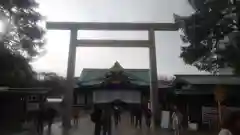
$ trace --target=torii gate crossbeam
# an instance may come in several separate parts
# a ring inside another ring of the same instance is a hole
[[[89,22],[80,23],[74,22],[47,22],[47,29],[70,30],[71,32],[68,61],[67,76],[67,89],[64,95],[64,105],[65,105],[63,117],[63,125],[65,129],[69,129],[70,127],[71,113],[71,109],[73,97],[74,81],[75,64],[76,56],[76,47],[142,47],[149,48],[150,72],[150,97],[151,107],[153,115],[153,120],[156,120],[157,115],[158,111],[157,112],[158,100],[158,87],[157,68],[156,59],[155,36],[155,31],[177,31],[177,24],[173,23],[103,23],[93,22],[95,23]],[[148,31],[148,40],[77,40],[77,30],[115,30],[122,31],[120,30],[129,31],[127,30],[136,31]]]
[[[75,29],[82,30],[125,30],[123,31],[130,30],[139,30],[137,31],[149,30],[151,29],[155,31],[176,31],[178,28],[176,24],[174,23],[111,23],[93,22],[80,22],[82,23],[74,22],[48,22],[47,24],[47,28],[51,29],[68,30],[77,30]]]

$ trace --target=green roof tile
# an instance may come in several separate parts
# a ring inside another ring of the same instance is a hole
[[[149,73],[149,69],[125,69],[118,63],[120,62],[115,62],[113,66],[111,68],[107,69],[83,69],[79,78],[76,80],[78,85],[93,85],[101,83],[105,78],[106,74],[109,72],[116,72],[123,71],[124,74],[130,78],[132,83],[134,84],[141,85],[149,85],[149,81],[150,77]]]
[[[91,85],[98,84],[102,82],[103,79],[104,81],[105,76],[109,70],[110,69],[83,69],[83,70],[80,76],[77,81],[78,84],[85,85]],[[129,78],[133,79],[132,82],[132,83],[140,85],[149,85],[149,70],[147,69],[124,69],[124,72]]]

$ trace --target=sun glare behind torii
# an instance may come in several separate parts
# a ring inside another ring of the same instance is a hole
[[[1,17],[0,22],[0,40],[1,40],[7,31],[8,28],[6,27],[9,27],[8,21],[6,17],[1,14],[0,15],[0,19]]]
[[[4,31],[4,22],[0,20],[0,33],[3,33]]]

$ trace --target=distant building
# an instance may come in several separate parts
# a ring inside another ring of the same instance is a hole
[[[12,130],[11,128],[14,127],[21,127],[21,126],[24,122],[33,118],[33,115],[36,110],[40,109],[40,104],[44,104],[45,98],[50,90],[51,89],[45,88],[16,88],[0,87],[0,109],[3,111],[0,111],[0,120],[1,118],[0,125],[0,132],[2,133],[3,131]]]
[[[240,92],[238,91],[240,87],[240,76],[228,75],[221,75],[175,75],[176,78],[172,81],[166,81],[162,80],[158,81],[159,87],[158,92],[159,100],[159,104],[162,110],[171,110],[171,105],[176,104],[184,115],[184,119],[186,126],[190,122],[198,123],[201,127],[208,126],[209,123],[214,124],[216,117],[216,102],[214,96],[215,86],[221,85],[225,87],[227,92],[227,96],[223,103],[226,106],[232,108],[240,108]],[[127,103],[128,105],[135,104],[142,104],[148,106],[150,95],[150,78],[149,69],[124,69],[117,61],[110,69],[85,69],[84,68],[79,78],[75,78],[76,84],[74,92],[74,105],[77,106],[91,107],[93,104],[112,103],[116,101],[121,101]]]
[[[189,120],[189,122],[197,123],[202,128],[209,128],[209,124],[212,127],[217,127],[218,123],[218,115],[217,104],[215,98],[214,93],[216,89],[216,86],[220,86],[224,87],[226,97],[222,103],[228,110],[240,110],[240,76],[228,75],[176,75],[176,78],[174,82],[174,91],[175,98],[171,101],[166,102],[172,102],[178,106],[181,111],[184,115],[185,124],[187,125]]]
[[[74,105],[91,106],[94,104],[99,104],[109,102],[113,102],[117,100],[120,100],[126,103],[133,104],[138,104],[149,101],[150,83],[150,76],[149,69],[126,69],[121,66],[119,62],[115,62],[115,63],[111,68],[107,69],[83,69],[82,73],[81,73],[80,77],[75,79],[76,83],[74,94]],[[170,85],[168,81],[159,81],[159,88],[166,89],[170,88]],[[162,96],[161,92],[158,92],[160,97]]]
[[[219,71],[219,75],[233,75],[233,69],[229,67],[225,67],[227,68],[220,68]]]

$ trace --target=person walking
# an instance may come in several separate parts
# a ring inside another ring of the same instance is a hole
[[[45,118],[47,122],[48,126],[48,131],[51,132],[51,128],[55,118],[57,114],[57,111],[56,110],[52,108],[48,108],[45,113]]]
[[[73,122],[75,126],[77,126],[79,122],[80,109],[76,107],[75,107],[73,111]]]
[[[142,110],[140,106],[136,111],[135,116],[136,114],[135,118],[136,116],[135,124],[136,129],[137,127],[141,128],[142,124]]]
[[[146,109],[145,113],[145,117],[146,125],[149,129],[151,125],[151,120],[152,114],[151,110],[149,108],[147,109]]]
[[[174,135],[180,135],[180,130],[182,121],[182,117],[183,117],[180,111],[179,111],[175,106],[174,111],[172,115],[172,128],[174,131]]]
[[[103,135],[111,135],[111,126],[112,122],[111,124],[112,118],[111,120],[112,116],[110,108],[109,109],[108,107],[104,109],[102,116],[102,120],[103,124],[102,122],[103,126]]]
[[[95,106],[94,109],[93,113],[91,115],[91,121],[95,124],[94,135],[100,135],[102,126],[102,122],[101,119],[102,115],[102,111],[99,107]]]
[[[45,114],[45,110],[44,109],[40,109],[37,111],[36,120],[36,130],[38,135],[42,135],[43,134],[44,126]]]
[[[134,125],[135,121],[135,112],[134,108],[131,108],[130,111],[130,121],[131,125]]]
[[[120,108],[116,106],[113,107],[114,112],[114,116],[115,126],[119,126],[118,125],[121,119],[120,116]]]

